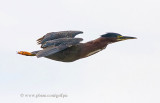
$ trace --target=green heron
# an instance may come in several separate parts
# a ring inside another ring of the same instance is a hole
[[[102,36],[94,40],[84,43],[79,43],[84,39],[80,38],[76,38],[74,37],[78,34],[84,33],[81,31],[61,31],[59,32],[54,32],[48,33],[42,37],[37,40],[37,43],[42,45],[41,46],[42,50],[34,51],[33,52],[19,51],[18,54],[29,56],[32,56],[43,57],[58,61],[67,62],[72,62],[76,60],[90,56],[106,48],[108,44],[114,43],[120,41],[131,39],[136,39],[136,37],[123,36],[117,33],[108,33],[101,35]]]

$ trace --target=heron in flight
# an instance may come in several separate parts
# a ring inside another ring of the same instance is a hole
[[[37,43],[42,45],[41,46],[42,50],[34,51],[32,52],[20,51],[17,53],[22,55],[29,56],[34,56],[39,57],[37,58],[43,57],[58,61],[65,62],[72,62],[76,60],[90,56],[101,51],[106,48],[108,44],[130,39],[136,39],[136,37],[124,36],[123,36],[120,34],[116,33],[112,33],[112,32],[101,35],[102,36],[98,38],[85,43],[79,43],[84,39],[80,38],[76,38],[75,36],[84,32],[80,31],[60,31],[58,32],[54,32],[48,33],[42,37],[37,40]]]

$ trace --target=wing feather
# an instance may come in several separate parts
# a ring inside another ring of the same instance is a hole
[[[54,54],[63,50],[67,48],[78,44],[79,42],[80,44],[80,41],[84,40],[81,38],[65,38],[63,39],[59,39],[61,40],[55,39],[57,40],[50,41],[50,44],[46,44],[45,47],[47,48],[45,48],[36,54],[36,55],[39,59],[39,57],[44,57]],[[59,45],[56,45],[57,44]]]
[[[57,46],[63,44],[69,44],[67,45],[72,44],[76,44],[83,40],[82,38],[60,38],[58,39],[46,41],[44,44],[43,43],[41,47],[44,48],[51,46]]]
[[[61,31],[59,32],[54,32],[48,33],[42,37],[37,40],[37,41],[38,44],[42,44],[46,42],[47,41],[61,38],[73,38],[77,35],[83,33],[82,31]]]

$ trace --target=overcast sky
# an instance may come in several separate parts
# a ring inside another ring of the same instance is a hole
[[[1,55],[0,62],[0,101],[4,103],[81,103],[160,103],[160,62],[160,16],[160,0],[81,0],[0,0],[0,42],[1,46],[0,51]],[[136,37],[139,39],[119,42],[114,44],[109,45],[106,49],[90,57],[76,61],[72,63],[66,63],[50,60],[45,58],[27,57],[16,54],[16,51],[22,50],[29,51],[39,50],[40,49],[35,40],[49,32],[60,31],[62,30],[80,30],[85,33],[77,36],[83,38],[84,42],[98,38],[101,35],[107,32],[116,32],[123,35]],[[38,98],[30,97],[21,97],[21,93],[23,95],[34,94],[32,95],[41,94],[47,95],[54,94],[61,94],[61,93],[65,94],[69,97],[64,98],[42,97]]]

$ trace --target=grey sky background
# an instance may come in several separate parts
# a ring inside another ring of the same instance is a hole
[[[160,39],[159,41],[160,35],[160,1],[158,0],[81,0],[0,0],[0,35],[1,39],[0,42],[1,46],[0,51],[1,55],[0,62],[0,101],[4,103],[64,103],[140,103],[160,103],[160,74]],[[33,51],[41,48],[36,44],[36,40],[48,32],[59,31],[62,30],[81,30],[85,33],[77,36],[84,38],[84,42],[98,38],[101,35],[107,32],[116,32],[124,35],[137,37],[137,40],[129,40],[109,45],[106,49],[90,57],[76,61],[72,63],[65,63],[54,61],[44,58],[37,59],[36,57],[27,57],[16,54],[16,51],[22,50]],[[21,93],[26,94],[59,94],[61,93],[69,95],[67,98],[58,98],[58,99],[50,97],[38,98],[30,98],[20,97]]]

